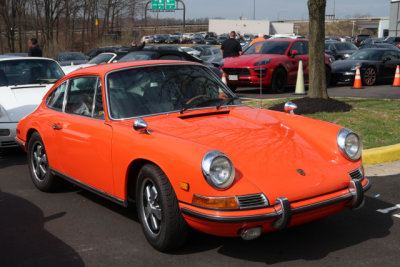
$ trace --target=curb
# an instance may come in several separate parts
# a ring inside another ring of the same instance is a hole
[[[363,164],[366,166],[378,164],[387,162],[391,162],[395,161],[400,160],[400,144],[397,144],[388,146],[369,149],[363,151],[362,158]]]

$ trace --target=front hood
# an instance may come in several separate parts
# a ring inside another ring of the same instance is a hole
[[[268,59],[272,59],[281,58],[282,56],[283,55],[267,54],[250,54],[248,55],[244,55],[233,57],[226,58],[224,62],[224,68],[231,68],[252,67],[257,67],[253,65],[261,60]]]
[[[351,71],[351,68],[358,65],[361,66],[363,62],[362,60],[351,60],[348,59],[344,60],[339,60],[335,61],[331,64],[333,73],[338,72],[347,72]]]
[[[8,118],[13,122],[17,122],[24,117],[36,109],[37,106],[41,103],[42,99],[48,91],[52,86],[54,84],[30,84],[26,85],[6,86],[0,87],[0,104],[7,113]]]
[[[340,128],[336,126],[331,126],[332,142],[333,146],[322,140],[318,142],[318,138],[310,132],[306,134],[297,132],[288,125],[263,111],[246,107],[231,108],[227,113],[190,117],[194,111],[190,111],[187,117],[183,116],[176,117],[168,116],[162,118],[149,120],[149,129],[163,134],[170,135],[195,142],[223,152],[230,157],[236,168],[236,179],[245,179],[254,185],[272,201],[279,197],[286,197],[291,201],[299,200],[345,188],[348,186],[350,180],[347,172],[343,170],[342,162],[338,153],[335,138]],[[293,116],[294,119],[302,117]],[[301,175],[304,170],[305,176]]]

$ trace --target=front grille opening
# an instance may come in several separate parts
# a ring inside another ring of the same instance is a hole
[[[240,209],[250,209],[254,208],[267,207],[269,204],[268,200],[264,194],[256,194],[252,195],[248,195],[240,196],[237,197],[239,204]]]
[[[361,180],[365,177],[363,177],[363,174],[360,167],[359,169],[357,169],[349,173],[349,174],[351,178],[352,179],[357,180]]]

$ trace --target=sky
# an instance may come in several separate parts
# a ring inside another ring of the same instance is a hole
[[[255,3],[255,19],[260,20],[307,19],[308,15],[307,0],[183,0],[186,7],[186,19],[199,18],[212,18],[239,19],[241,15],[249,19],[253,19],[254,9],[254,1]],[[352,17],[358,14],[365,15],[369,15],[375,17],[390,17],[390,0],[327,0],[326,14],[333,14],[334,10],[337,18],[343,18]],[[173,13],[165,13],[160,17],[173,17],[182,18],[183,14],[181,10]]]

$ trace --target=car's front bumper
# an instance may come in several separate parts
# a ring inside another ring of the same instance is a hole
[[[364,198],[364,192],[368,190],[371,186],[368,178],[361,181],[352,180],[348,188],[342,190],[308,199],[290,203],[286,198],[281,198],[277,199],[274,205],[261,209],[241,211],[222,211],[208,210],[192,206],[184,203],[180,203],[182,213],[189,225],[196,229],[213,235],[230,236],[239,236],[243,229],[254,227],[262,227],[262,232],[266,232],[281,229],[314,220],[333,214],[348,207],[356,208],[362,205]]]
[[[17,123],[15,122],[9,122],[5,123],[0,123],[0,148],[15,147],[19,146],[17,145],[19,144],[15,141],[16,133],[16,129]]]
[[[350,83],[354,82],[355,76],[355,71],[347,71],[345,72],[339,72],[333,73],[331,74],[331,78],[335,80],[337,82]]]
[[[223,68],[222,70],[225,72],[228,86],[251,86],[249,87],[256,86],[270,86],[272,77],[273,69],[264,67],[256,68]]]

